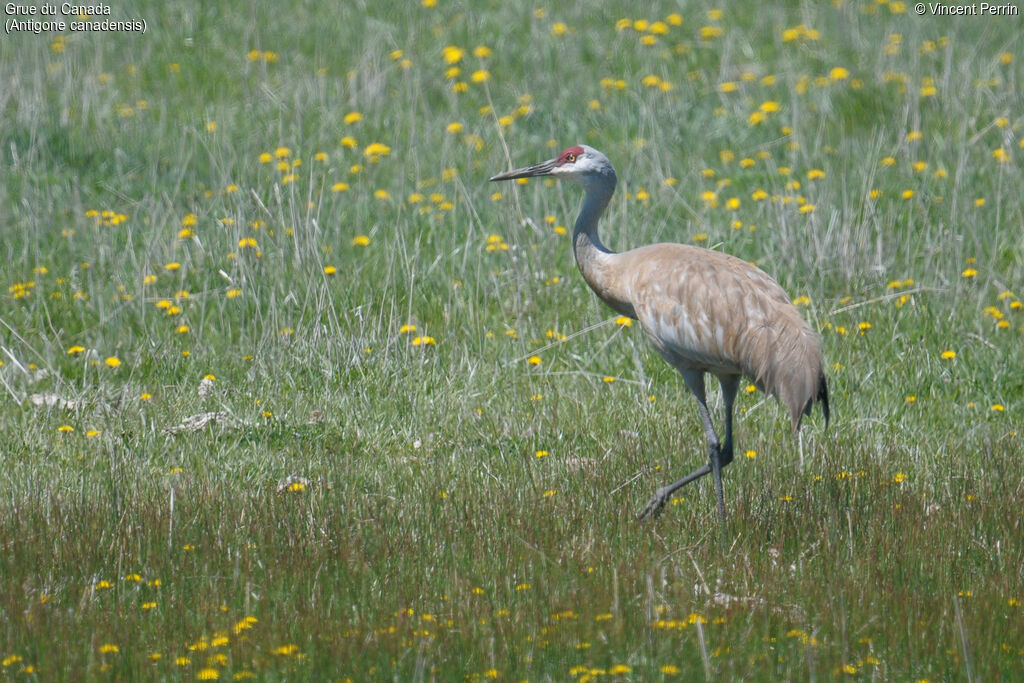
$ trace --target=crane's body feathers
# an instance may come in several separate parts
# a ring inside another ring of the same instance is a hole
[[[817,397],[822,374],[820,337],[809,328],[782,289],[770,276],[751,264],[720,252],[686,245],[662,243],[610,255],[615,267],[605,269],[604,280],[615,277],[617,283],[611,289],[616,295],[609,303],[613,309],[637,319],[662,357],[674,367],[708,372],[717,376],[738,375],[750,378],[759,389],[778,398],[787,408],[795,428]]]
[[[565,178],[583,186],[587,193],[572,238],[577,265],[589,286],[612,310],[638,320],[659,354],[680,372],[697,399],[708,444],[708,464],[657,491],[639,516],[657,516],[674,491],[709,473],[714,474],[720,514],[725,517],[720,469],[732,461],[732,409],[740,377],[750,378],[758,389],[778,398],[788,410],[794,430],[816,402],[821,402],[827,426],[829,407],[820,336],[808,326],[779,284],[764,271],[745,261],[720,252],[682,244],[659,243],[616,254],[603,246],[597,232],[597,223],[613,195],[617,176],[605,155],[587,146],[574,146],[552,160],[492,177],[491,181],[546,175]],[[707,409],[703,374],[717,375],[722,386],[726,418],[724,444],[718,440]]]

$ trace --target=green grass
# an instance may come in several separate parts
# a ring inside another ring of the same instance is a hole
[[[239,10],[177,2],[112,5],[112,13],[146,19],[146,34],[7,35],[0,44],[0,380],[0,679],[121,679],[584,680],[881,678],[1009,680],[1024,675],[1021,419],[1024,414],[1024,231],[1020,18],[916,17],[911,6],[867,0],[750,10],[664,3],[637,17],[628,3],[534,6],[439,1],[436,7],[397,2],[314,7],[260,3]],[[721,526],[707,481],[685,490],[653,524],[633,519],[655,488],[700,464],[705,449],[693,399],[634,327],[621,327],[576,274],[563,226],[571,228],[580,194],[573,185],[488,185],[490,174],[548,158],[579,141],[603,149],[619,169],[620,187],[601,230],[606,244],[620,250],[656,241],[699,243],[754,261],[774,275],[824,336],[834,420],[827,433],[818,414],[804,423],[802,452],[776,402],[740,392],[737,462],[725,472],[728,523]],[[223,413],[198,432],[173,430],[191,415]],[[615,25],[622,18],[666,21],[654,30]],[[375,161],[364,152],[374,142],[390,149]],[[446,45],[465,52],[446,64]]]

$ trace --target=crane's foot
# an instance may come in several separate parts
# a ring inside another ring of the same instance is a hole
[[[709,462],[681,479],[659,488],[638,515],[638,520],[653,519],[658,517],[675,492],[687,484],[712,472],[712,464]]]
[[[647,519],[655,519],[660,516],[671,495],[672,491],[665,487],[658,490],[649,500],[643,509],[637,514],[637,519],[641,521]]]

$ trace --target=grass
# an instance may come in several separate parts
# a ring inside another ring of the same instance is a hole
[[[1024,671],[1021,420],[1024,397],[1021,68],[1020,18],[918,17],[905,3],[864,1],[745,10],[664,3],[638,17],[627,5],[537,6],[428,2],[316,7],[255,3],[245,12],[174,2],[112,6],[112,13],[146,19],[147,33],[10,34],[0,45],[0,208],[0,339],[2,500],[0,506],[0,675],[5,679],[469,679],[548,680],[742,678],[1014,679]],[[602,227],[605,243],[620,250],[660,240],[703,244],[756,262],[776,277],[824,337],[835,419],[828,433],[817,414],[803,428],[804,461],[777,404],[740,392],[737,461],[725,474],[729,521],[721,527],[708,483],[684,490],[655,524],[633,519],[655,488],[701,462],[703,440],[692,397],[634,327],[620,326],[575,273],[567,237],[580,195],[572,185],[489,186],[490,174],[544,159],[579,141],[599,147],[616,163],[621,185]],[[179,426],[203,414],[209,422],[195,431]]]

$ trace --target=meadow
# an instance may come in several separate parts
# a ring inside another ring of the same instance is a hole
[[[696,2],[534,4],[454,1],[223,4],[141,0],[110,5],[111,19],[144,19],[146,32],[7,33],[0,42],[0,680],[758,680],[799,679],[990,680],[1024,678],[1024,478],[1021,427],[1024,410],[1024,42],[1021,17],[938,17],[899,0],[792,2],[758,8]],[[550,158],[577,142],[597,146],[615,163],[621,183],[601,227],[604,242],[617,251],[661,240],[697,244],[748,259],[775,276],[823,338],[834,413],[827,432],[819,412],[804,421],[801,452],[784,410],[744,384],[737,405],[737,460],[724,472],[728,521],[720,523],[709,480],[686,488],[653,523],[634,518],[654,489],[701,464],[706,453],[695,403],[681,380],[648,345],[640,328],[603,307],[576,272],[568,242],[581,191],[551,182],[488,184],[491,174]]]

